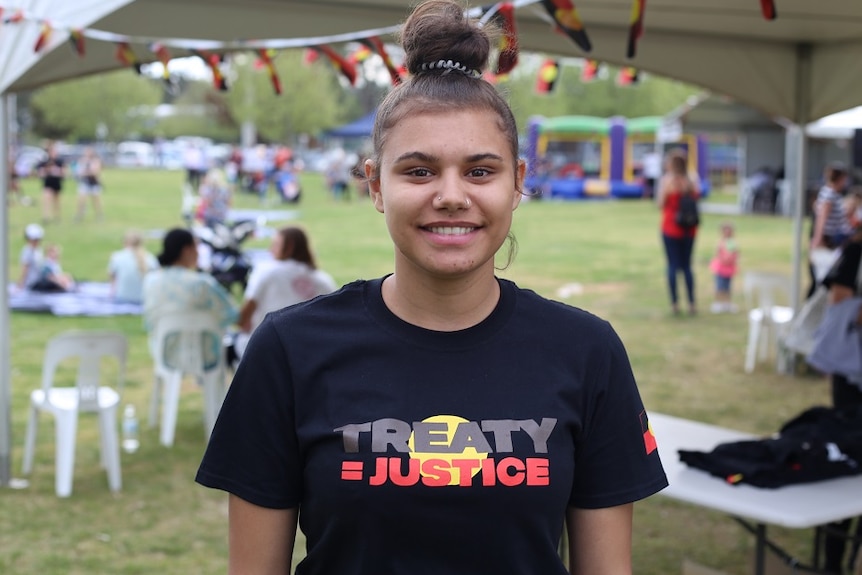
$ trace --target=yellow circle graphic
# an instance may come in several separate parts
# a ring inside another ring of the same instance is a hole
[[[477,460],[480,464],[471,469],[471,478],[481,470],[481,462],[488,457],[488,452],[478,452],[474,446],[467,446],[461,453],[421,452],[415,451],[415,430],[407,441],[410,449],[410,457],[420,462],[420,472],[422,476],[430,476],[423,468],[426,461],[433,460],[441,460],[446,463],[451,472],[451,476],[448,485],[459,485],[460,479],[460,468],[451,464],[457,460]],[[471,424],[469,420],[453,415],[436,415],[424,419],[421,423],[440,424],[445,424],[446,429],[435,434],[440,436],[440,442],[435,442],[435,445],[444,446],[443,440],[445,436],[445,446],[450,446],[460,424]]]

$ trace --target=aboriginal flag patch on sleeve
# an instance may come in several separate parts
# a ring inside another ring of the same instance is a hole
[[[657,448],[657,442],[650,425],[646,411],[644,410],[639,415],[642,433],[646,452],[648,455],[654,452]]]

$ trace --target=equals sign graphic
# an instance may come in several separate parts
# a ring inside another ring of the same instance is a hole
[[[341,480],[362,480],[362,476],[363,462],[359,461],[342,461]]]

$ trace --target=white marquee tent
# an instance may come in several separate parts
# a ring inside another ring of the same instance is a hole
[[[686,81],[732,97],[773,117],[782,117],[798,125],[862,104],[862,2],[855,0],[775,0],[778,18],[769,22],[761,16],[759,0],[649,0],[645,16],[645,32],[633,61],[624,59],[632,0],[578,0],[574,1],[594,48],[589,57],[616,64],[628,63],[646,71]],[[66,46],[67,30],[75,28],[134,36],[133,49],[143,57],[148,42],[173,38],[237,42],[239,38],[295,39],[342,34],[395,26],[408,14],[411,0],[0,0],[5,17],[19,9],[52,22],[57,28],[46,50],[37,55],[32,50],[40,31],[40,24],[32,21],[0,25],[0,94],[33,88],[60,80],[105,71],[122,66],[115,58],[115,45],[89,39],[82,59]],[[527,1],[514,0],[521,50],[581,57],[584,53],[564,36],[553,32],[544,9]],[[10,475],[10,373],[8,304],[4,289],[0,307],[0,486],[8,483]],[[0,194],[5,196],[8,135],[8,105],[3,97],[0,112]],[[0,284],[8,283],[8,220],[4,201],[0,210]],[[796,217],[795,274],[798,279],[801,217]],[[804,165],[804,144],[797,146],[798,165]],[[796,173],[797,190],[802,190],[802,173]]]

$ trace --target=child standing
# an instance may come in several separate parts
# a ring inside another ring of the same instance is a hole
[[[731,293],[731,281],[737,270],[739,250],[734,238],[734,226],[728,222],[723,222],[720,228],[720,236],[716,252],[710,263],[710,269],[714,274],[716,287],[714,301],[711,306],[712,313],[732,313],[738,310],[732,302]]]

